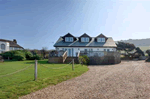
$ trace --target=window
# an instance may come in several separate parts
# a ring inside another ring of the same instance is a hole
[[[107,52],[109,52],[109,49],[107,49]]]
[[[102,38],[102,42],[105,42],[105,38]]]
[[[1,44],[1,49],[5,50],[5,44]]]
[[[81,42],[89,42],[89,37],[82,37],[81,40]]]
[[[65,37],[65,41],[68,42],[73,42],[73,37]]]
[[[105,42],[105,38],[97,38],[97,42]]]
[[[80,50],[80,48],[77,49]]]
[[[68,42],[69,41],[69,37],[65,37],[65,41]]]
[[[106,51],[106,49],[103,50]]]
[[[89,42],[89,38],[87,36],[86,38],[86,42]]]
[[[70,37],[70,42],[73,42],[73,37]]]

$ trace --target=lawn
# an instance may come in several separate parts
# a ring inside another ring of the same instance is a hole
[[[67,66],[66,65],[68,64],[51,64],[47,63],[47,60],[42,60],[38,61],[38,78],[35,82],[34,79],[34,61],[30,60],[28,61],[9,61],[2,63],[0,63],[0,99],[7,99],[7,98],[11,99],[15,99],[19,97],[20,96],[25,95],[43,88],[48,86],[49,85],[54,85],[66,80],[80,75],[87,71],[89,71],[88,70],[87,66],[82,66],[79,64],[75,64],[74,67],[74,71],[72,71],[72,66],[71,64]],[[27,68],[25,67],[29,67],[26,70],[19,72],[18,73],[5,76],[2,75],[4,75],[12,73],[21,69]]]

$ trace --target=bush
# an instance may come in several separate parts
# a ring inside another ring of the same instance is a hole
[[[29,59],[32,60],[36,60],[34,59],[38,60],[41,60],[42,58],[40,55],[36,54],[37,55],[32,55],[34,56]]]
[[[25,50],[24,53],[25,51],[25,56],[27,60],[31,59],[33,56],[33,54],[29,51]]]
[[[21,61],[32,58],[33,56],[31,52],[26,50],[16,50],[14,51],[9,51],[1,54],[4,59],[8,59],[9,57],[10,60],[17,61]]]
[[[26,60],[25,55],[21,54],[16,54],[14,55],[12,60],[15,61],[22,61]]]
[[[89,57],[86,55],[81,56],[79,58],[79,62],[83,64],[88,65],[89,63]]]

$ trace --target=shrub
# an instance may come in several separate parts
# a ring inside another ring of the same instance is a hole
[[[33,56],[33,54],[29,51],[25,50],[24,53],[25,51],[25,56],[27,60],[31,59]]]
[[[22,61],[28,59],[29,59],[33,56],[32,53],[28,52],[30,51],[22,50],[17,50],[13,51],[9,51],[1,54],[4,59],[8,59],[8,56],[10,60],[18,61]]]
[[[34,56],[29,59],[32,60],[36,60],[34,59],[38,60],[41,60],[42,58],[40,55],[36,54],[37,55],[32,55]]]
[[[89,57],[86,55],[81,56],[79,58],[79,62],[84,64],[87,65],[89,64]]]
[[[25,55],[21,54],[16,54],[14,55],[12,60],[15,61],[22,61],[26,60]]]

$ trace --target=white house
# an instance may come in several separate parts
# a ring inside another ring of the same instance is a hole
[[[99,35],[95,37],[91,37],[85,33],[79,37],[76,37],[69,33],[64,36],[61,36],[54,45],[54,47],[55,47],[57,51],[64,50],[62,51],[67,51],[68,54],[67,55],[72,57],[76,57],[77,53],[80,52],[87,52],[87,53],[89,52],[100,51],[98,52],[103,51],[116,51],[116,47],[117,47],[113,39],[111,38],[113,37],[107,37],[102,34]]]
[[[14,39],[13,41],[2,39],[0,39],[0,53],[12,50],[22,50],[25,49],[16,43],[18,42]]]

